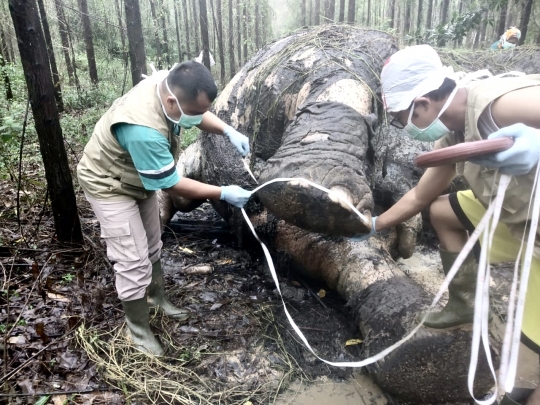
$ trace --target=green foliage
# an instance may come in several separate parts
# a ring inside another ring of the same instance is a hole
[[[200,130],[196,127],[193,127],[189,129],[185,129],[182,131],[181,148],[185,149],[194,142],[197,138],[198,134]]]
[[[482,21],[482,15],[485,11],[480,9],[478,10],[470,11],[459,14],[455,13],[449,23],[445,24],[440,24],[435,28],[427,32],[427,43],[436,46],[444,46],[447,42],[451,42],[453,41],[458,43],[464,39],[470,30],[474,29],[478,29]]]

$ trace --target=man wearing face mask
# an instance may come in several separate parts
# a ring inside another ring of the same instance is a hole
[[[508,150],[463,163],[427,169],[417,185],[388,210],[372,220],[372,232],[354,239],[365,239],[380,231],[401,223],[429,207],[430,220],[439,238],[441,260],[445,274],[449,271],[472,231],[479,222],[496,190],[492,185],[502,172],[514,176],[506,194],[490,257],[492,263],[516,260],[524,233],[528,234],[525,224],[532,217],[528,210],[536,169],[540,156],[540,75],[505,78],[492,77],[460,88],[451,78],[452,70],[443,66],[435,50],[425,44],[410,47],[397,52],[386,62],[381,74],[382,96],[386,110],[392,118],[392,125],[405,131],[410,137],[419,141],[434,142],[435,149],[460,143],[505,136],[514,138],[514,145]],[[429,314],[425,326],[433,328],[446,328],[473,322],[477,272],[477,261],[480,245],[477,245],[463,264],[449,286],[449,301],[441,312]],[[540,306],[540,227],[537,237],[525,304],[522,332],[522,342],[540,354],[540,318],[537,313]],[[457,173],[462,174],[471,190],[445,195],[440,195],[451,183]],[[527,404],[540,404],[540,389],[528,398]],[[504,404],[518,403],[506,396]]]
[[[169,72],[160,72],[142,81],[123,97],[117,99],[96,125],[77,168],[79,182],[100,223],[102,238],[106,241],[108,258],[115,263],[116,288],[123,305],[130,338],[140,350],[159,356],[163,350],[151,330],[149,324],[150,310],[158,310],[170,317],[183,321],[189,317],[188,310],[176,307],[164,297],[163,278],[160,257],[162,244],[158,201],[155,191],[161,189],[173,194],[192,199],[221,199],[237,207],[244,207],[252,193],[237,186],[218,187],[179,177],[175,167],[178,157],[181,128],[196,126],[204,131],[226,136],[242,156],[249,154],[249,140],[208,111],[217,94],[217,88],[211,75],[204,65],[190,61],[176,66]]]

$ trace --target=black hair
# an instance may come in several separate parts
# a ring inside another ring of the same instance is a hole
[[[187,61],[178,65],[173,69],[170,72],[167,78],[167,82],[172,91],[178,96],[177,92],[179,88],[185,101],[195,101],[201,91],[208,96],[210,102],[213,102],[217,96],[217,87],[210,71],[202,64],[195,61]]]
[[[451,93],[455,88],[457,84],[453,79],[445,78],[442,84],[439,88],[428,93],[424,96],[434,101],[440,101],[444,99],[451,94]]]

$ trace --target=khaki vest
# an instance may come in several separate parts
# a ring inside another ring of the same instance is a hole
[[[483,139],[478,129],[478,120],[483,111],[494,101],[505,94],[520,89],[533,86],[540,86],[540,75],[530,75],[514,78],[492,78],[477,82],[467,87],[468,92],[466,117],[465,122],[465,143]],[[506,192],[500,221],[507,225],[513,235],[520,241],[525,231],[525,223],[529,218],[528,212],[536,169],[533,169],[529,174],[521,176],[514,176]],[[470,162],[457,164],[457,172],[462,173],[472,191],[481,203],[486,207],[495,195],[500,177],[498,170],[481,167]],[[535,257],[540,257],[540,226],[537,233],[535,252]]]
[[[77,167],[77,175],[81,186],[86,193],[99,200],[117,200],[144,199],[150,197],[154,192],[145,190],[129,153],[121,147],[113,133],[113,125],[121,123],[135,124],[148,127],[156,130],[166,137],[170,145],[170,149],[176,164],[178,157],[180,137],[173,134],[173,126],[165,117],[156,89],[159,82],[155,79],[149,78],[142,81],[121,98],[117,99],[96,125],[93,133],[83,152],[83,156]]]

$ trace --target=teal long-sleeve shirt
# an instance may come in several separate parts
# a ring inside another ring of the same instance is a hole
[[[113,131],[121,147],[129,153],[137,170],[145,189],[150,191],[169,188],[175,185],[180,179],[175,166],[174,159],[170,151],[169,141],[157,130],[144,126],[122,123],[114,126]]]

